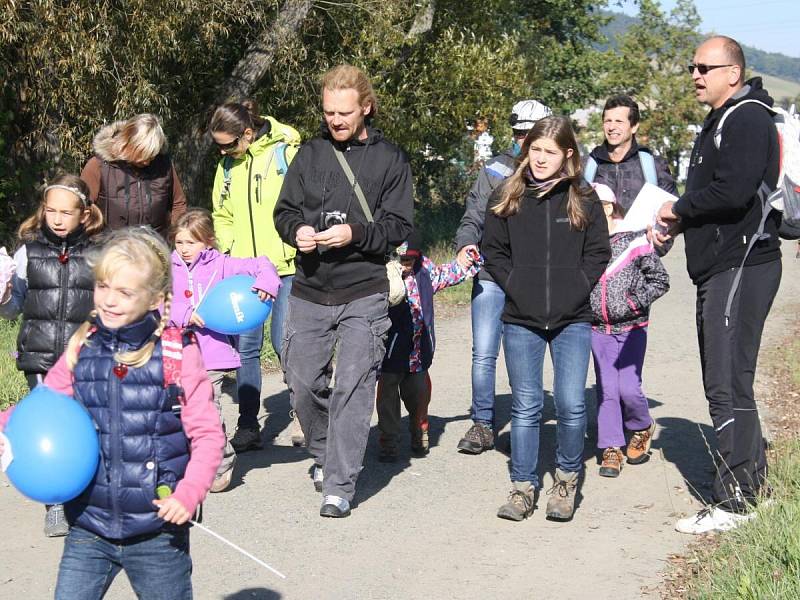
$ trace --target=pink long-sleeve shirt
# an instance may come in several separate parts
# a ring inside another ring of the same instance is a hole
[[[197,345],[192,344],[184,347],[181,368],[181,382],[185,395],[181,410],[181,421],[186,435],[190,442],[191,454],[183,478],[178,483],[172,497],[178,500],[189,512],[193,513],[209,491],[222,458],[222,450],[225,444],[225,439],[218,413],[212,401],[213,389],[208,377]],[[66,358],[63,354],[44,378],[44,384],[57,392],[73,397],[73,375],[66,363]],[[14,407],[0,413],[0,430],[4,428]]]

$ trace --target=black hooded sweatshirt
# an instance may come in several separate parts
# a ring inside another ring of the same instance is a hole
[[[322,305],[343,304],[378,292],[388,292],[389,286],[385,265],[387,253],[407,239],[413,227],[413,183],[408,158],[401,149],[384,139],[381,131],[367,126],[367,139],[338,143],[331,139],[327,127],[323,125],[323,133],[303,145],[289,167],[274,212],[275,227],[284,242],[296,247],[296,230],[303,225],[313,226],[316,231],[325,229],[322,214],[337,211],[346,215],[345,222],[351,225],[353,236],[350,244],[342,248],[317,249],[309,253],[298,252],[295,260],[297,269],[291,295]],[[367,200],[375,222],[369,223],[351,186],[334,153],[334,143],[342,151]]]
[[[763,88],[761,78],[752,79],[720,108],[712,110],[707,116],[693,148],[685,192],[672,208],[680,218],[686,244],[687,269],[694,283],[701,284],[713,275],[740,265],[750,240],[757,230],[762,214],[761,202],[756,194],[763,180],[774,189],[779,171],[779,150],[777,132],[770,114],[763,107],[751,103],[738,108],[725,120],[719,150],[715,145],[714,134],[725,110],[746,99],[756,99],[772,107],[774,101]],[[774,210],[765,224],[765,232],[769,237],[755,244],[747,259],[748,266],[780,259],[780,242],[777,231],[781,215]]]

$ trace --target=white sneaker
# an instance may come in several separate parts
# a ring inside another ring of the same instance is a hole
[[[745,522],[755,518],[756,514],[754,510],[746,514],[740,514],[729,512],[717,507],[706,507],[698,512],[694,515],[678,520],[675,526],[676,531],[689,534],[701,534],[716,531],[727,531],[735,528]]]
[[[323,489],[324,475],[322,467],[318,465],[314,465],[312,473],[312,478],[314,485],[316,491],[321,493]]]

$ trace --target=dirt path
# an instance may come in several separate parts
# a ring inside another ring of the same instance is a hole
[[[475,457],[458,454],[454,447],[468,426],[470,325],[468,310],[438,325],[439,347],[432,373],[434,396],[431,408],[432,452],[426,459],[406,459],[388,467],[376,461],[374,426],[352,517],[340,521],[318,517],[320,498],[307,475],[311,462],[304,450],[291,447],[288,437],[288,400],[278,376],[268,376],[264,388],[268,410],[265,436],[274,442],[264,452],[242,455],[233,490],[210,497],[205,506],[205,524],[289,575],[284,582],[201,532],[192,533],[196,599],[437,599],[535,597],[612,599],[657,598],[660,574],[668,554],[681,551],[689,540],[671,529],[676,517],[699,506],[685,479],[705,493],[702,483],[710,478],[711,463],[701,434],[711,431],[701,385],[694,327],[694,290],[685,273],[683,247],[677,247],[665,260],[672,278],[672,291],[654,307],[645,375],[646,388],[659,429],[651,462],[638,466],[627,466],[618,480],[600,479],[594,457],[593,378],[591,372],[586,394],[591,403],[583,498],[572,523],[553,523],[544,519],[544,493],[532,518],[518,524],[496,518],[495,512],[508,490],[508,457],[498,450]],[[3,480],[0,490],[0,511],[4,533],[0,574],[0,598],[48,598],[52,593],[62,541],[42,537],[43,509],[22,497]],[[783,283],[767,327],[766,343],[776,338],[796,311],[800,290],[800,261],[794,261],[794,246],[785,245]],[[551,482],[555,426],[552,404],[549,400],[542,431],[541,458],[545,490]],[[504,426],[498,445],[507,447],[510,392],[503,364],[498,369],[499,420]],[[112,599],[133,598],[127,579],[118,577],[107,597]],[[230,402],[226,410],[232,423],[236,408]]]

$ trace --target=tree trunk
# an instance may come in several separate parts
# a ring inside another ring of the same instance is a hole
[[[215,104],[240,101],[251,96],[270,68],[276,53],[289,37],[294,35],[312,8],[313,0],[286,0],[277,14],[272,27],[262,33],[256,41],[249,46],[229,77],[220,85],[215,98]],[[191,204],[207,205],[208,185],[212,165],[209,156],[212,141],[206,130],[209,110],[202,110],[194,119],[178,142],[173,145],[173,155],[187,198]]]

